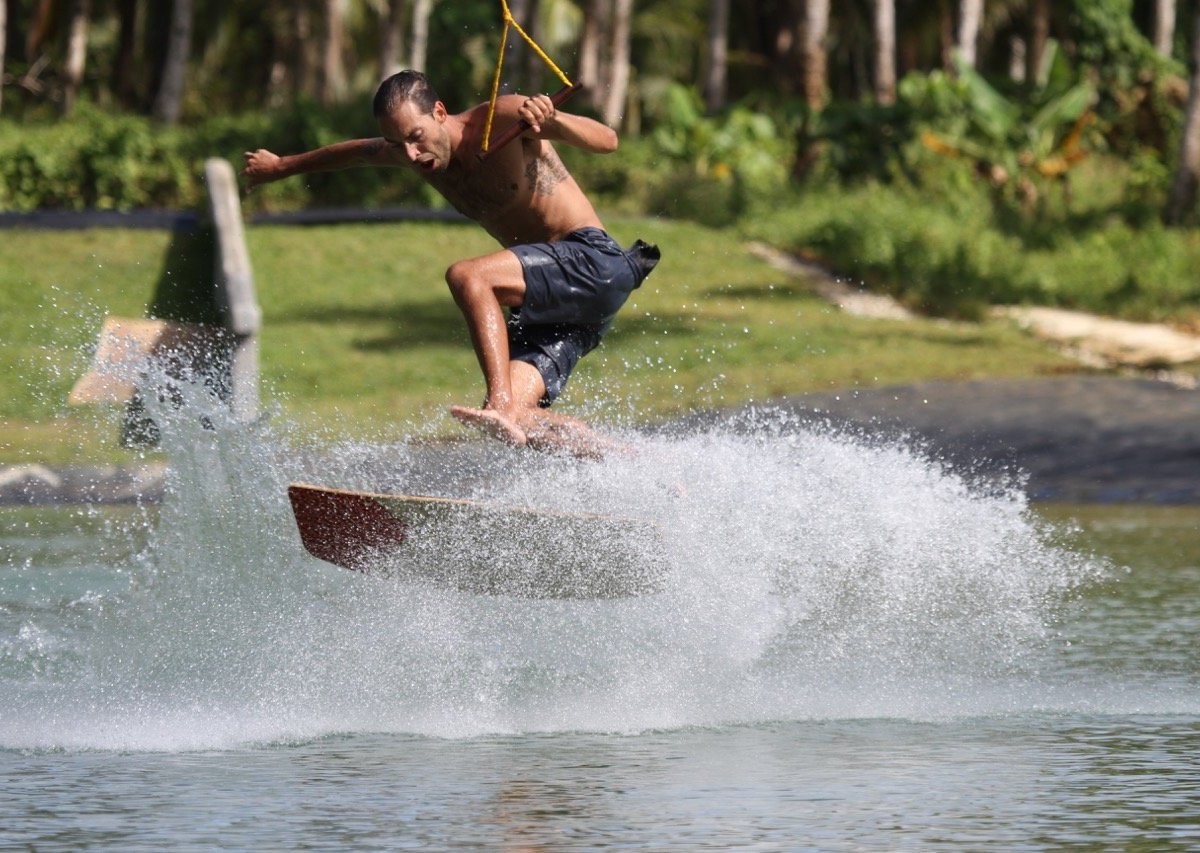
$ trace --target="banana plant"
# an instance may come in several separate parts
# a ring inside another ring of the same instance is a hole
[[[1097,98],[1096,86],[1088,79],[1075,76],[1061,52],[1053,48],[1054,57],[1047,81],[1029,100],[1017,101],[1005,96],[976,71],[959,61],[955,80],[937,79],[932,75],[912,82],[906,94],[915,105],[936,104],[933,125],[919,135],[924,146],[938,155],[967,160],[978,174],[1004,195],[1014,192],[1025,208],[1033,208],[1040,198],[1039,185],[1049,181],[1063,181],[1071,169],[1088,157],[1086,129],[1095,119],[1093,108]],[[921,91],[921,87],[951,87],[954,95],[947,100],[945,92]]]
[[[703,103],[693,88],[671,83],[666,92],[664,117],[655,130],[653,138],[660,152],[682,163],[691,164],[698,177],[723,181],[732,180],[752,192],[764,191],[786,183],[788,159],[791,153],[788,138],[768,115],[739,106],[733,107],[720,116],[705,116]]]

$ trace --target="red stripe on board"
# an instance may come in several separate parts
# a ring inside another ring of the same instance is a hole
[[[318,558],[345,568],[361,571],[367,569],[371,558],[390,551],[406,540],[406,525],[370,496],[295,485],[290,485],[288,492],[303,545],[308,552]]]

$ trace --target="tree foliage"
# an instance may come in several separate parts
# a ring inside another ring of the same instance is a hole
[[[785,176],[833,175],[843,180],[914,178],[913,164],[932,149],[971,160],[1010,197],[1061,177],[1087,151],[1106,150],[1146,166],[1138,174],[1165,187],[1182,131],[1187,84],[1183,76],[1194,27],[1177,26],[1173,56],[1163,57],[1147,39],[1154,25],[1149,0],[988,0],[979,23],[974,64],[952,64],[964,0],[859,0],[830,4],[825,0],[634,0],[627,34],[610,3],[587,0],[527,0],[513,3],[538,41],[574,76],[585,65],[598,96],[590,101],[631,138],[644,137],[656,153],[645,165],[675,174],[687,160],[695,176],[690,193],[708,192],[738,213]],[[126,117],[158,117],[203,139],[223,116],[272,114],[263,127],[292,129],[294,135],[260,139],[288,150],[374,130],[363,106],[378,82],[385,56],[421,57],[447,106],[458,109],[486,98],[501,31],[500,0],[263,0],[257,4],[218,0],[4,0],[7,9],[0,125],[54,126],[75,99],[83,106],[81,124],[94,130],[98,111],[113,117],[109,133]],[[99,160],[92,148],[57,155],[67,138],[87,142],[84,134],[68,129],[10,151],[14,160],[0,166],[14,183],[0,189],[9,204],[139,204],[147,199],[147,172],[176,170],[166,142],[152,160],[134,165]],[[121,175],[110,189],[70,190],[51,176],[84,175],[82,163],[108,162]],[[535,57],[507,64],[504,84],[513,91],[553,86]],[[877,50],[879,6],[895,7],[894,56]],[[71,46],[79,9],[88,10],[86,63],[80,69]],[[143,156],[134,122],[112,144],[133,158]],[[876,85],[894,69],[902,81],[896,103]],[[713,56],[721,57],[722,99],[711,98]],[[1200,0],[1179,0],[1179,17],[1200,16]],[[713,46],[714,15],[724,15],[720,46]],[[1033,43],[1038,61],[1018,62]],[[338,184],[359,190],[355,180],[339,176]],[[709,104],[695,97],[710,83]]]

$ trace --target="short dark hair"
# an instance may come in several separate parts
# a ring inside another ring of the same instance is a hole
[[[376,119],[389,115],[404,102],[411,102],[424,114],[432,114],[435,105],[440,99],[425,75],[419,71],[403,70],[385,79],[378,88],[373,101],[373,112]]]

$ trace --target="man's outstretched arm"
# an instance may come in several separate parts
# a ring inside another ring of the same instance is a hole
[[[246,180],[248,190],[256,186],[309,172],[338,170],[358,166],[395,166],[403,164],[396,157],[393,148],[381,137],[336,142],[304,153],[281,156],[264,149],[244,153],[245,163],[242,175]]]

